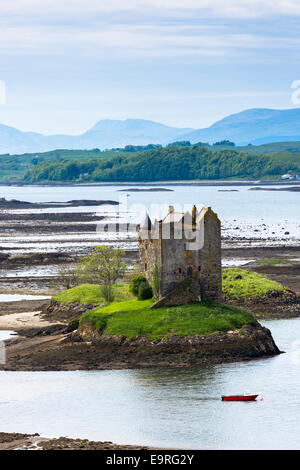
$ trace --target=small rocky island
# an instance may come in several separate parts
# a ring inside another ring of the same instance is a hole
[[[173,192],[174,190],[167,188],[163,188],[157,187],[151,188],[146,187],[142,188],[130,188],[118,190],[121,192]]]
[[[164,220],[153,224],[147,215],[140,227],[139,240],[141,274],[134,275],[130,284],[117,282],[113,287],[114,300],[109,302],[104,298],[102,286],[95,284],[82,284],[61,292],[43,305],[41,314],[36,314],[40,322],[31,328],[20,325],[13,329],[20,334],[7,342],[7,363],[1,368],[7,370],[84,370],[159,367],[186,367],[246,360],[280,354],[268,328],[263,328],[247,307],[249,300],[261,302],[271,296],[286,300],[292,296],[283,286],[260,275],[237,269],[221,270],[221,245],[220,222],[216,214],[208,207],[198,212],[195,206],[191,214],[176,213],[171,206]],[[178,238],[175,233],[186,223],[185,238]],[[164,224],[169,225],[170,238],[162,238],[166,228]],[[110,250],[117,255],[117,250]]]
[[[65,202],[37,202],[39,203],[24,201],[17,200],[15,199],[7,200],[3,196],[0,200],[0,209],[34,209],[57,208],[75,207],[86,206],[90,206],[113,205],[118,205],[119,203],[115,201],[109,200],[73,200]]]
[[[249,188],[249,190],[254,191],[285,191],[296,192],[300,192],[300,186],[287,186],[285,187],[280,188],[268,187],[255,187]]]
[[[2,368],[6,370],[83,370],[162,367],[187,367],[193,365],[201,366],[211,364],[231,362],[275,355],[280,353],[268,329],[261,326],[251,312],[241,308],[209,301],[179,306],[150,309],[153,299],[141,300],[134,298],[128,289],[128,285],[124,284],[115,287],[117,293],[116,301],[106,306],[97,285],[85,285],[85,293],[79,286],[64,292],[45,304],[40,315],[41,323],[34,328],[18,327],[19,336],[7,342],[7,362]],[[92,299],[94,303],[86,303]]]

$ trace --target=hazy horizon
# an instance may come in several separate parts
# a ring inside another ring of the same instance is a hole
[[[83,131],[78,133],[67,133],[64,135],[74,136],[78,136],[92,129],[100,122],[105,122],[109,121],[114,122],[136,121],[140,121],[151,122],[160,125],[170,127],[175,129],[178,128],[178,130],[189,129],[192,131],[195,130],[204,130],[210,126],[199,128],[185,127],[185,128],[178,126],[172,126],[164,122],[160,121],[149,120],[137,117],[133,117],[131,118],[118,119],[110,118],[105,118],[100,120],[93,123],[89,128],[83,129]],[[233,113],[232,115],[225,115],[224,118],[232,116],[241,113],[245,111],[249,111],[255,109],[268,109],[274,111],[288,111],[288,109],[300,109],[299,105],[292,108],[288,108],[279,110],[274,108],[252,108],[244,109],[237,113]],[[39,133],[46,136],[51,136],[64,134],[60,132],[60,133],[51,134],[43,133]],[[34,128],[29,131],[24,132],[29,132],[38,133]],[[22,129],[19,129],[12,125],[7,127],[10,127],[22,131]],[[217,122],[221,121],[223,118],[220,119],[220,120],[212,122],[211,124],[215,124]],[[0,121],[0,126],[3,125]]]

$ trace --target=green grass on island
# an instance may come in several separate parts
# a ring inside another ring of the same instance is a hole
[[[110,305],[87,312],[82,315],[80,322],[87,322],[92,324],[95,329],[102,330],[111,335],[122,335],[129,338],[134,338],[138,336],[144,335],[151,340],[160,339],[172,335],[184,336],[201,335],[205,335],[216,332],[225,332],[231,330],[238,329],[245,325],[256,325],[256,321],[251,313],[243,309],[216,303],[211,301],[172,307],[149,309],[154,299],[142,301],[135,299],[123,302],[114,302]]]
[[[102,291],[101,286],[92,284],[83,284],[59,293],[54,298],[57,302],[64,303],[94,304],[95,305],[103,304],[105,303],[104,299],[102,295]],[[119,283],[114,285],[113,290],[115,297],[115,301],[122,301],[128,299],[133,298],[132,294],[128,291],[128,284],[123,283]]]
[[[257,260],[256,263],[265,266],[274,266],[280,264],[282,264],[289,265],[293,263],[289,260],[281,259],[270,258],[272,259],[265,259]]]
[[[250,272],[239,268],[227,268],[223,270],[223,280],[222,278],[224,300],[236,299],[261,298],[266,296],[275,292],[282,292],[283,294],[287,291],[282,285],[269,279],[265,276],[254,272]],[[102,295],[101,286],[92,284],[84,284],[72,288],[57,294],[53,299],[59,302],[66,303],[93,304],[96,306],[106,304]],[[134,298],[128,289],[129,285],[125,283],[121,283],[113,285],[113,290],[115,298],[114,301],[119,302],[129,300]]]
[[[128,284],[114,284],[115,301],[110,304],[105,304],[102,294],[101,286],[89,284],[81,285],[60,293],[54,297],[55,300],[64,303],[94,304],[96,308],[88,311],[81,316],[80,322],[87,322],[93,325],[95,329],[102,330],[111,335],[122,335],[129,338],[133,338],[144,335],[151,340],[163,338],[172,335],[185,336],[204,335],[238,329],[245,325],[253,325],[258,324],[251,313],[244,309],[209,301],[172,307],[149,309],[155,299],[141,301],[133,297],[128,288]],[[245,299],[262,298],[275,292],[284,294],[286,290],[282,285],[262,275],[237,268],[225,268],[223,272],[223,292],[225,302],[231,299]]]
[[[271,280],[264,276],[255,272],[250,272],[243,269],[235,268],[227,268],[223,270],[222,282],[223,284],[223,292],[224,300],[237,299],[245,299],[262,298],[273,293],[280,293],[284,294],[287,290],[280,284]]]

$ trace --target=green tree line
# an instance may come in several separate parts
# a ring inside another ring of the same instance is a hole
[[[26,182],[57,181],[117,182],[122,181],[165,181],[188,180],[238,178],[252,178],[256,179],[279,176],[288,171],[300,173],[300,154],[289,154],[285,152],[274,154],[251,154],[237,151],[232,148],[215,151],[211,150],[204,146],[187,146],[183,147],[174,145],[162,148],[158,148],[129,155],[121,154],[101,159],[91,159],[83,161],[67,160],[62,160],[52,163],[48,161],[40,162],[27,171],[24,178]]]

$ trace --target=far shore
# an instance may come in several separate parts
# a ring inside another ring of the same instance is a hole
[[[254,186],[259,185],[263,186],[274,185],[300,185],[300,180],[279,180],[275,181],[247,180],[234,180],[230,181],[228,180],[196,181],[188,181],[184,180],[182,181],[166,181],[144,182],[138,182],[140,181],[132,182],[99,182],[75,183],[65,182],[50,183],[45,182],[35,183],[13,182],[0,182],[0,186],[16,186],[41,187],[50,186],[59,187],[63,186],[78,187],[90,187],[97,186],[95,187],[118,186],[160,186],[164,185],[171,186],[205,186],[203,187],[212,186]]]

